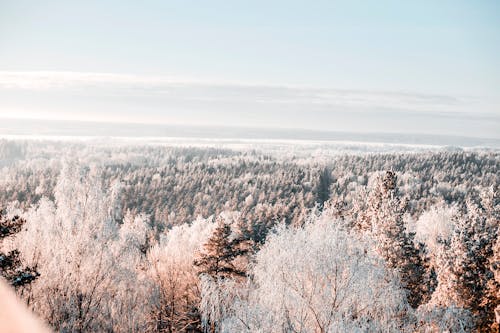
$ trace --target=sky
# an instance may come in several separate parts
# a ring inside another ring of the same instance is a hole
[[[24,118],[256,127],[368,132],[418,133],[500,138],[500,1],[369,1],[271,1],[167,1],[50,1],[0,0],[0,118]]]

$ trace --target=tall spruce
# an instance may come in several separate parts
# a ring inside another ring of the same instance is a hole
[[[372,235],[376,241],[377,250],[386,261],[389,267],[398,271],[403,285],[408,291],[408,300],[410,305],[415,308],[419,306],[427,297],[430,292],[429,284],[426,277],[425,263],[414,243],[414,234],[407,231],[404,220],[404,216],[407,205],[407,200],[401,200],[398,195],[397,186],[397,178],[395,172],[391,171],[387,171],[384,175],[378,179],[377,185],[370,193],[368,199],[368,209],[365,215],[363,216],[361,229],[367,229]]]
[[[217,225],[212,235],[204,246],[204,250],[193,263],[198,267],[199,274],[206,274],[214,278],[240,277],[244,277],[246,273],[245,270],[238,266],[235,262],[240,256],[244,255],[249,252],[248,242],[240,237],[234,237],[231,227],[221,216],[218,220]]]

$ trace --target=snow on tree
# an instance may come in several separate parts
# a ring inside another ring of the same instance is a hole
[[[342,154],[323,145],[314,149],[294,147],[268,150],[174,147],[164,145],[21,141],[3,140],[0,144],[0,164],[0,203],[10,204],[26,222],[21,231],[2,240],[2,252],[17,248],[22,265],[37,268],[42,275],[18,292],[32,309],[59,331],[201,331],[203,321],[208,329],[231,331],[321,331],[315,318],[316,313],[322,328],[332,318],[329,331],[439,331],[466,332],[472,330],[495,331],[495,311],[499,312],[499,251],[498,151],[427,152],[388,154]],[[224,216],[231,229],[221,228],[216,238],[213,219],[193,221],[196,216],[216,216],[225,211],[232,211]],[[242,237],[253,242],[256,257],[236,256],[238,249],[234,241]],[[351,290],[350,296],[338,299],[332,316],[327,310],[332,299],[325,294],[335,285],[341,296],[343,290]],[[370,302],[384,302],[383,296],[389,298],[387,304],[403,304],[400,312],[388,305],[381,307]],[[394,173],[379,174],[392,165],[403,172],[396,178]],[[303,228],[271,230],[278,223]],[[360,288],[362,283],[371,287],[386,289],[371,293]],[[327,286],[326,291],[316,290],[311,281]],[[205,259],[202,266],[194,266],[195,259]],[[214,236],[211,250],[203,246]],[[388,276],[384,286],[379,276]],[[396,294],[400,301],[389,301]]]
[[[428,210],[422,213],[418,219],[415,226],[415,240],[426,245],[426,246],[431,253],[435,252],[439,246],[439,243],[450,238],[455,228],[455,218],[458,214],[458,209],[457,205],[449,206],[441,204],[432,207]]]
[[[498,296],[489,292],[492,288],[491,284],[495,285],[494,289],[498,289],[498,285],[493,280],[494,273],[491,269],[491,261],[494,256],[494,245],[498,236],[498,222],[494,226],[477,204],[467,200],[465,210],[461,215],[457,216],[456,227],[450,239],[443,241],[437,253],[437,272],[438,286],[432,296],[431,304],[435,304],[439,306],[457,306],[469,310],[472,314],[479,330],[485,330],[495,322],[495,309],[499,303]]]
[[[192,331],[201,331],[201,322],[199,310],[201,299],[198,272],[193,262],[205,243],[212,233],[215,225],[210,219],[203,219],[199,218],[192,223],[174,227],[161,236],[160,242],[148,251],[147,260],[149,265],[148,274],[155,283],[154,306],[149,315],[150,330],[161,332]]]
[[[28,303],[36,313],[46,320],[54,329],[62,331],[127,331],[140,329],[146,321],[144,317],[148,304],[149,282],[139,274],[137,264],[141,252],[120,242],[119,226],[111,215],[110,198],[102,188],[98,170],[93,168],[85,168],[71,162],[63,167],[55,192],[55,203],[45,199],[27,212],[26,230],[20,233],[16,241],[27,263],[39,267],[41,276],[25,297]]]
[[[201,313],[202,327],[205,332],[211,332],[213,333],[221,331],[223,321],[234,314],[234,307],[233,303],[238,301],[238,298],[241,292],[245,290],[245,285],[241,284],[238,280],[232,278],[212,276],[207,274],[200,275],[201,285],[201,301],[200,305]]]
[[[495,317],[495,322],[491,327],[492,330],[500,331],[500,193],[498,183],[495,186],[491,186],[486,190],[481,193],[481,204],[484,210],[484,214],[486,215],[487,222],[491,227],[493,232],[496,232],[496,242],[493,238],[493,253],[490,259],[490,270],[493,274],[493,278],[489,279],[487,289],[487,297],[490,304],[489,308],[494,309]]]
[[[146,214],[141,214],[133,216],[130,212],[127,212],[119,229],[119,235],[121,244],[121,248],[132,248],[133,251],[128,251],[132,253],[138,251],[144,255],[145,255],[151,245],[154,241],[154,236],[153,231],[148,224],[149,218]]]
[[[334,221],[327,219],[316,219],[301,228],[294,229],[281,226],[272,233],[255,258],[255,263],[249,274],[251,278],[245,292],[222,288],[225,308],[221,313],[229,316],[221,319],[220,332],[275,332],[279,331],[302,332],[383,331],[400,331],[403,326],[406,313],[411,310],[407,304],[404,292],[399,285],[398,279],[386,269],[383,261],[372,249],[370,241],[347,231]],[[214,308],[209,304],[204,304],[203,311],[209,317]]]
[[[367,231],[375,240],[375,247],[380,254],[386,261],[389,267],[397,270],[400,276],[403,287],[408,290],[408,302],[415,308],[421,304],[426,295],[429,291],[425,280],[425,270],[424,263],[414,243],[414,234],[407,232],[406,225],[404,217],[407,201],[399,198],[397,190],[397,180],[395,172],[391,171],[386,171],[382,177],[379,177],[374,187],[368,197],[368,206],[366,212],[362,215],[360,223],[360,228]]]
[[[4,278],[13,286],[17,288],[32,283],[39,275],[36,269],[36,266],[30,267],[22,267],[22,263],[19,250],[15,249],[5,253],[0,250],[0,275]],[[1,241],[10,236],[17,234],[25,223],[26,221],[17,215],[10,218],[9,219],[1,209],[0,212],[0,241]],[[0,245],[4,245],[1,242]]]
[[[231,285],[242,278],[246,275],[245,263],[238,259],[249,253],[250,243],[232,230],[232,226],[237,226],[238,214],[225,213],[220,215],[217,219],[215,228],[212,234],[203,247],[203,251],[199,253],[194,262],[202,281],[202,314],[202,325],[206,331],[215,332],[219,330],[220,321],[223,316],[225,307],[223,300],[226,296],[224,291],[229,284]],[[211,308],[207,314],[207,308]]]
[[[226,216],[222,215],[217,218],[217,225],[212,235],[205,244],[203,250],[193,263],[198,267],[199,274],[206,274],[215,278],[238,277],[244,277],[246,273],[244,269],[238,265],[236,261],[242,256],[248,253],[249,249],[249,243],[244,239],[234,234],[231,226]]]
[[[435,332],[442,332],[465,333],[472,332],[475,328],[472,314],[466,309],[452,305],[450,306],[435,306],[431,304],[423,304],[416,310],[416,320],[413,327],[407,331],[422,333]]]

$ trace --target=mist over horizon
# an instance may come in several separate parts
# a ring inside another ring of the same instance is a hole
[[[47,138],[68,137],[88,137],[149,138],[172,138],[228,140],[275,140],[308,141],[376,143],[441,146],[472,147],[500,148],[500,138],[478,137],[472,137],[456,135],[443,135],[423,133],[393,132],[365,132],[327,131],[293,128],[252,127],[207,125],[203,126],[176,124],[172,125],[164,124],[121,122],[104,122],[88,121],[0,118],[0,137],[19,137],[32,138],[43,137]]]
[[[351,89],[333,89],[287,85],[275,85],[172,79],[168,77],[76,72],[4,72],[0,71],[0,118],[18,118],[54,121],[57,128],[58,120],[88,122],[162,124],[166,126],[205,127],[242,127],[241,135],[246,136],[242,128],[290,129],[325,132],[379,133],[407,133],[418,135],[453,136],[500,139],[500,102],[492,97],[479,97],[441,94]]]

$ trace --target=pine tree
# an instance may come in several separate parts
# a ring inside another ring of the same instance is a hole
[[[361,228],[367,230],[375,238],[377,245],[377,250],[386,261],[389,267],[395,269],[399,272],[403,286],[408,290],[408,300],[411,306],[415,308],[419,306],[430,291],[429,284],[425,280],[425,271],[424,262],[419,252],[414,243],[414,234],[407,232],[404,220],[404,215],[407,205],[407,201],[399,198],[397,191],[397,181],[396,174],[392,171],[387,171],[383,177],[379,179],[376,187],[370,194],[368,200],[368,212],[361,218],[362,223]]]
[[[0,276],[2,276],[13,286],[17,288],[28,284],[34,281],[39,275],[35,268],[28,267],[22,268],[22,264],[20,258],[20,252],[17,250],[12,250],[6,253],[0,251]],[[0,241],[19,232],[26,221],[18,216],[7,218],[0,210]]]
[[[210,294],[214,295],[218,298],[222,297],[223,291],[220,287],[229,282],[245,277],[246,271],[237,264],[236,260],[247,253],[250,247],[249,242],[240,237],[234,237],[231,226],[222,215],[218,220],[217,225],[212,235],[204,246],[204,250],[194,262],[194,265],[198,267],[198,273],[202,279],[202,298],[206,300],[209,296],[205,293],[210,289]],[[205,331],[214,333],[220,330],[219,323],[215,320],[205,317],[202,321],[202,325],[205,329]],[[216,314],[214,318],[219,318],[223,312],[223,304],[218,301],[214,308],[211,312]]]
[[[194,262],[198,269],[199,274],[206,274],[214,278],[241,277],[245,277],[246,271],[235,264],[235,260],[248,252],[248,242],[241,238],[237,237],[232,237],[232,232],[231,227],[223,218],[219,218],[217,226],[212,235],[204,246],[204,250]]]
[[[438,267],[437,288],[432,297],[432,303],[441,306],[456,306],[466,309],[473,315],[476,327],[480,332],[497,331],[494,324],[495,318],[495,312],[500,303],[499,296],[500,285],[495,278],[495,270],[498,264],[498,258],[495,260],[495,245],[498,238],[498,219],[496,223],[488,218],[488,213],[476,204],[468,200],[461,214],[455,217],[455,227],[450,239],[441,241],[436,256],[436,266]]]

